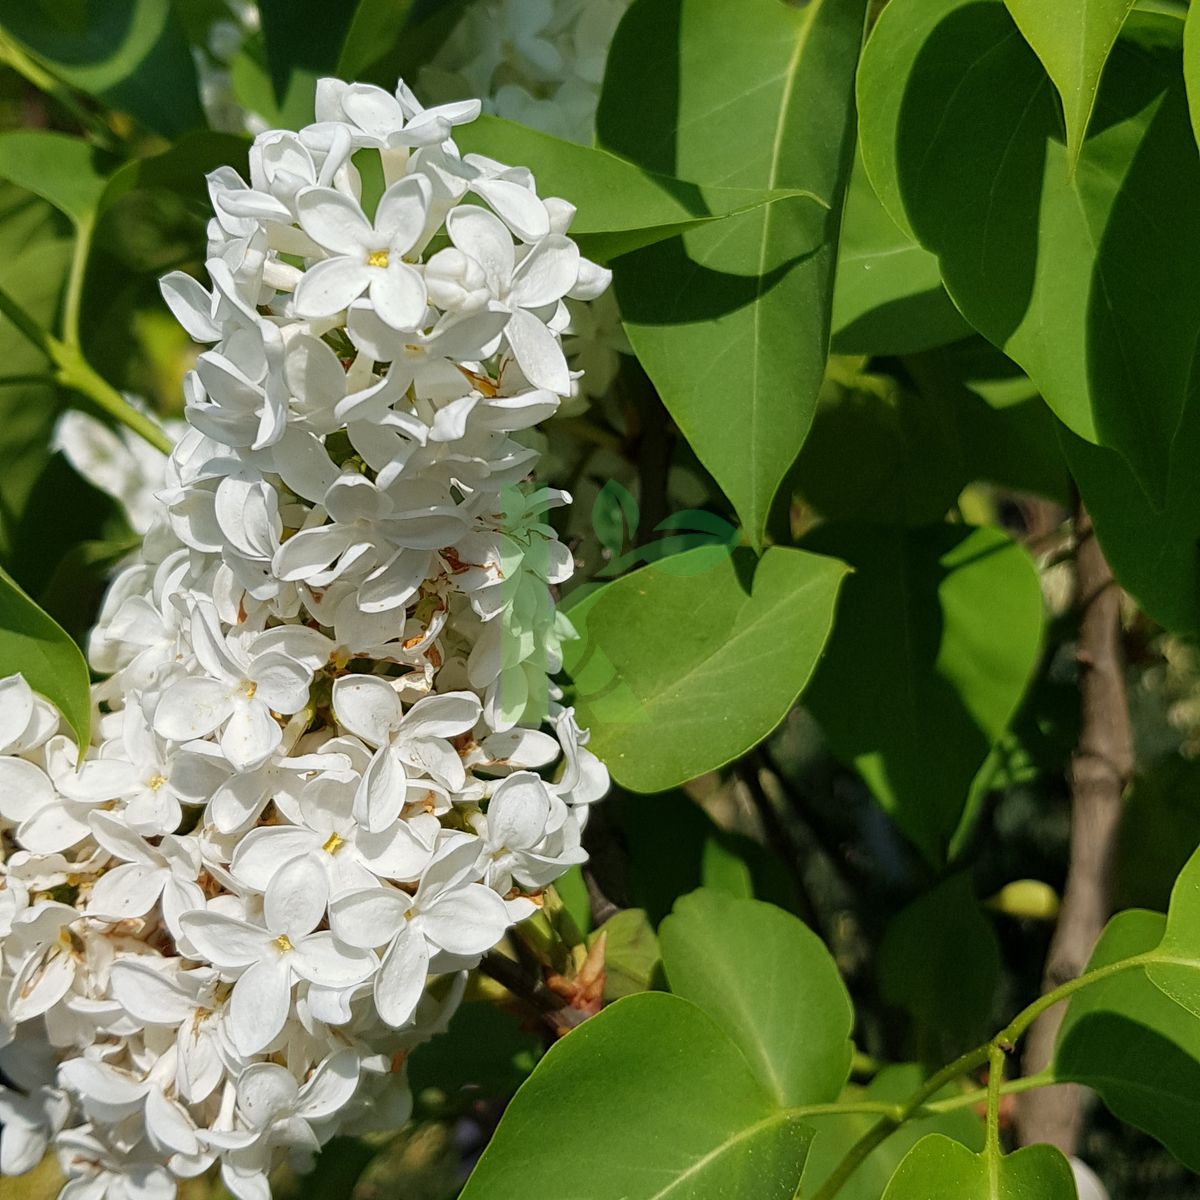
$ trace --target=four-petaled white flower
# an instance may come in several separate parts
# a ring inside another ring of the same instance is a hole
[[[263,900],[261,926],[215,910],[186,912],[181,921],[186,938],[219,970],[236,978],[228,1008],[230,1034],[237,1049],[247,1055],[262,1051],[278,1037],[286,1024],[294,984],[300,980],[327,987],[349,987],[369,979],[377,965],[374,954],[341,941],[328,931],[315,932],[325,915],[328,898],[328,880],[319,865],[302,856],[286,864],[274,875]]]

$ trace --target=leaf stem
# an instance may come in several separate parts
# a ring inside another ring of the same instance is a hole
[[[77,347],[81,346],[80,333],[80,317],[83,287],[95,223],[94,213],[77,222],[75,239],[65,292],[63,312],[63,339],[68,346]]]
[[[1200,964],[1151,951],[1089,971],[1042,996],[1023,1010],[991,1040],[963,1055],[931,1077],[904,1102],[885,1114],[850,1149],[811,1200],[832,1200],[867,1157],[906,1121],[933,1113],[952,1111],[986,1099],[988,1107],[988,1147],[999,1145],[998,1132],[999,1097],[1010,1092],[1028,1091],[1055,1082],[1048,1071],[1010,1084],[1003,1081],[1005,1058],[1022,1036],[1043,1012],[1087,987],[1126,971],[1155,963],[1195,966]],[[991,1067],[988,1088],[983,1092],[972,1092],[930,1105],[926,1102],[948,1084],[986,1063]]]
[[[933,1075],[890,1115],[885,1116],[865,1133],[850,1149],[811,1200],[832,1200],[867,1157],[898,1128],[920,1110],[927,1100],[962,1075],[981,1066],[988,1060],[991,1044],[986,1044],[963,1055]]]
[[[0,287],[0,311],[20,332],[50,360],[53,369],[47,378],[35,377],[38,381],[56,384],[83,396],[97,408],[128,428],[164,454],[171,453],[172,443],[160,426],[132,405],[87,362],[78,344],[59,340],[42,328],[8,292]],[[66,325],[70,330],[70,317]]]

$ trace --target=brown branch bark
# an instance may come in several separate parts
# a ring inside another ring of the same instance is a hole
[[[1072,825],[1069,867],[1061,911],[1047,959],[1043,984],[1047,991],[1081,974],[1110,913],[1113,858],[1126,788],[1133,769],[1132,733],[1126,694],[1120,613],[1120,592],[1093,531],[1090,518],[1081,502],[1077,508],[1075,569],[1080,622],[1077,647],[1081,709],[1080,738],[1069,769]],[[1069,1154],[1076,1151],[1083,1126],[1085,1095],[1078,1087],[1069,1085],[1033,1091],[1021,1097],[1016,1114],[1021,1145],[1047,1141]],[[1035,1074],[1049,1062],[1064,1012],[1061,1005],[1043,1015],[1031,1029],[1023,1058],[1024,1074]]]

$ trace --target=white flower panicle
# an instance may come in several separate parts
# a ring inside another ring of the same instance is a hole
[[[179,273],[162,281],[167,304],[204,349],[186,383],[187,426],[167,463],[140,555],[113,580],[89,649],[98,682],[94,742],[80,755],[54,709],[15,675],[0,682],[0,1171],[24,1172],[54,1147],[72,1200],[157,1200],[214,1164],[239,1200],[268,1200],[267,1172],[284,1157],[301,1166],[333,1133],[395,1128],[409,1113],[405,1053],[445,1026],[479,957],[536,908],[539,892],[584,855],[580,844],[589,804],[607,791],[607,776],[551,681],[568,628],[550,594],[573,570],[544,513],[569,497],[527,482],[537,460],[520,435],[552,414],[573,385],[561,346],[566,300],[596,298],[609,280],[570,240],[571,204],[538,195],[530,171],[457,151],[451,129],[479,113],[477,102],[423,109],[409,90],[320,81],[315,125],[256,137],[247,181],[230,167],[212,173],[207,286]]]

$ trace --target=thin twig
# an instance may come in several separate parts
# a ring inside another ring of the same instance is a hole
[[[1047,958],[1043,986],[1049,992],[1082,973],[1111,910],[1112,868],[1124,794],[1133,770],[1132,732],[1126,694],[1119,589],[1094,533],[1089,515],[1081,503],[1077,507],[1075,572],[1080,621],[1077,648],[1081,710],[1080,736],[1069,770],[1072,813],[1070,861],[1061,911]],[[1027,1094],[1017,1106],[1018,1136],[1023,1145],[1048,1141],[1070,1155],[1076,1150],[1083,1126],[1084,1092],[1071,1085]],[[1063,1015],[1061,1006],[1041,1015],[1030,1032],[1022,1064],[1025,1075],[1038,1074],[1050,1060]]]

